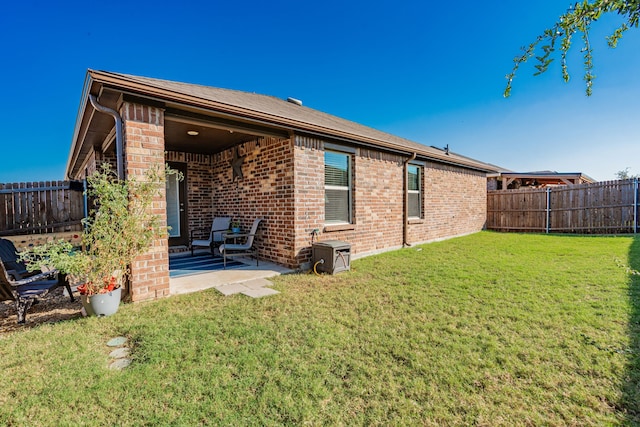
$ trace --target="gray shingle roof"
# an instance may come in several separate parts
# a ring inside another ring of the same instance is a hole
[[[131,75],[110,72],[89,70],[89,74],[96,81],[107,80],[114,86],[114,80],[125,86],[133,84],[140,88],[152,91],[159,91],[163,95],[178,101],[199,101],[212,107],[227,107],[247,117],[254,115],[275,124],[285,125],[302,130],[313,130],[332,135],[350,138],[355,142],[366,142],[397,150],[411,153],[416,152],[421,157],[469,167],[485,171],[498,171],[499,167],[453,153],[447,154],[441,150],[421,144],[304,106],[298,105],[276,97],[240,91]]]

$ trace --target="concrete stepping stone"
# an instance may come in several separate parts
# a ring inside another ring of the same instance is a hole
[[[127,339],[128,338],[120,336],[122,337],[117,337],[112,339],[108,341],[106,345],[110,347],[117,347],[121,346],[127,342]]]
[[[264,287],[259,287],[261,288],[254,289],[250,289],[241,293],[244,295],[254,298],[259,298],[271,295],[279,294],[279,292],[273,289]]]
[[[127,358],[130,354],[130,349],[126,347],[122,347],[114,350],[109,354],[109,357],[116,359]]]
[[[127,367],[132,363],[131,359],[125,358],[121,358],[119,359],[115,359],[109,366],[110,369],[117,370],[122,370]]]
[[[242,284],[236,283],[237,284],[232,284],[219,286],[214,289],[218,290],[221,293],[226,296],[241,293],[250,289]]]

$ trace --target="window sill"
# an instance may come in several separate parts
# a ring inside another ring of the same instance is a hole
[[[326,232],[344,231],[351,230],[355,230],[355,224],[334,224],[330,225],[325,225],[323,231]]]
[[[415,224],[422,224],[424,223],[424,219],[420,218],[409,218],[408,220],[408,224],[412,225]]]

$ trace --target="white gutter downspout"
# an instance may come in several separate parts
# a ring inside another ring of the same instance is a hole
[[[417,153],[414,152],[411,157],[404,161],[404,195],[403,218],[403,246],[411,246],[408,242],[408,218],[409,214],[408,212],[409,208],[408,187],[408,163],[416,159]]]
[[[117,175],[120,180],[124,180],[123,153],[122,123],[122,119],[118,112],[112,109],[99,104],[95,96],[90,94],[89,99],[92,105],[97,111],[108,114],[114,117],[116,134],[116,153],[117,171]]]

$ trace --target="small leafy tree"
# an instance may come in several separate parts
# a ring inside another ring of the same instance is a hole
[[[616,174],[617,179],[622,180],[638,178],[640,178],[640,174],[636,174],[634,175],[630,173],[630,168],[628,167],[623,170],[616,172],[615,176]]]
[[[551,28],[546,30],[540,35],[527,47],[522,48],[523,54],[514,58],[514,66],[511,73],[506,75],[507,83],[504,93],[504,97],[509,97],[512,89],[512,82],[521,64],[534,56],[538,63],[535,67],[538,71],[533,74],[538,75],[547,71],[549,66],[553,61],[552,56],[559,48],[563,78],[566,83],[570,78],[566,61],[567,53],[571,47],[576,33],[581,34],[583,45],[582,51],[585,71],[584,77],[587,97],[592,94],[594,76],[593,71],[593,52],[589,38],[591,24],[607,13],[616,13],[624,17],[624,21],[607,39],[608,44],[611,48],[615,48],[625,32],[632,27],[638,27],[640,19],[640,0],[586,0],[574,4]],[[540,44],[542,53],[535,57]]]
[[[101,168],[89,177],[87,195],[94,205],[88,217],[83,220],[84,231],[82,236],[83,250],[77,250],[69,243],[64,241],[52,242],[32,249],[22,254],[22,258],[29,263],[30,268],[36,269],[41,260],[63,272],[87,281],[83,291],[89,295],[107,291],[119,286],[119,279],[126,280],[130,272],[130,265],[136,257],[148,250],[154,239],[166,235],[167,228],[161,225],[160,218],[151,211],[153,200],[160,190],[165,181],[164,174],[158,168],[150,169],[142,179],[118,180],[109,164],[103,164]],[[176,173],[168,169],[167,173]]]

